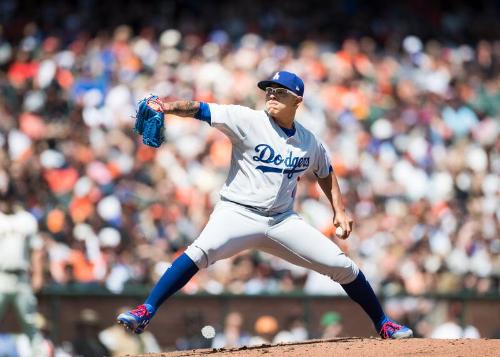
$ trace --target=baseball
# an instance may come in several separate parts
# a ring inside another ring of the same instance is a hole
[[[201,330],[202,335],[206,338],[209,339],[211,339],[215,337],[215,331],[214,327],[210,325],[205,325]]]
[[[338,226],[340,227],[337,227],[335,233],[337,237],[341,238],[343,237],[344,231],[342,228],[343,227]]]

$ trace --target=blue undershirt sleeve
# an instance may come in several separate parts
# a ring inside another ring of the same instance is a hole
[[[204,121],[211,125],[211,115],[210,108],[208,104],[204,102],[200,102],[200,107],[196,114],[194,116],[196,119]]]

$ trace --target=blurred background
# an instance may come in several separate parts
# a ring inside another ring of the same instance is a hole
[[[146,147],[132,131],[136,102],[152,92],[167,100],[187,99],[264,108],[264,96],[255,83],[280,69],[293,71],[305,80],[305,97],[296,119],[325,141],[348,208],[354,214],[354,230],[349,241],[338,242],[332,233],[332,214],[313,177],[301,180],[296,198],[296,211],[334,240],[359,264],[392,317],[412,327],[418,337],[455,338],[500,337],[500,119],[500,2],[496,0],[387,2],[381,1],[149,1],[30,1],[0,0],[0,355],[91,356],[276,342],[375,334],[368,319],[330,279],[259,252],[246,252],[205,269],[159,311],[147,334],[134,337],[113,326],[117,311],[140,302],[168,266],[201,232],[217,200],[230,160],[230,144],[223,134],[194,119],[167,117],[166,126],[167,143],[157,150]],[[215,339],[203,339],[200,330],[205,324],[216,327]]]

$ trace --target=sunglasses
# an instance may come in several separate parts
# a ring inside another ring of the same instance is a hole
[[[274,95],[275,97],[280,98],[286,97],[288,95],[298,96],[295,93],[288,89],[280,87],[276,88],[272,87],[266,87],[265,90],[266,96]]]

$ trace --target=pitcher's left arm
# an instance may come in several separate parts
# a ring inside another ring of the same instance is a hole
[[[350,234],[352,230],[353,221],[350,215],[345,211],[345,207],[342,199],[342,195],[340,189],[336,176],[332,169],[327,177],[322,178],[318,177],[318,183],[320,187],[327,197],[330,203],[334,213],[334,227],[341,227],[343,231],[343,235],[338,238],[347,239]]]

